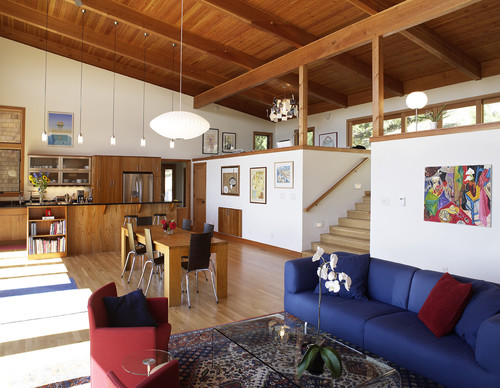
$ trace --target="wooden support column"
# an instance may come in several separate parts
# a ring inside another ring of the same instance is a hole
[[[299,67],[299,145],[307,145],[307,138],[308,128],[307,124],[308,108],[308,70],[305,64]]]
[[[384,74],[383,51],[383,36],[378,36],[372,39],[372,105],[373,127],[373,137],[383,136],[384,110]]]

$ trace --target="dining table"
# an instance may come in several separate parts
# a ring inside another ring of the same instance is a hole
[[[172,234],[165,233],[161,225],[152,225],[150,226],[140,226],[134,227],[134,233],[138,242],[145,245],[145,237],[144,228],[150,228],[153,242],[153,249],[164,255],[164,274],[163,278],[164,286],[164,296],[168,298],[168,307],[181,306],[181,256],[189,257],[190,238],[193,232],[184,230],[179,228],[174,230]],[[215,265],[216,269],[215,284],[216,289],[219,299],[227,297],[227,274],[228,260],[227,253],[228,242],[218,238],[212,237],[211,244],[211,253],[215,253]],[[127,246],[127,241],[128,233],[127,228],[121,227],[121,267],[123,271],[128,251]]]

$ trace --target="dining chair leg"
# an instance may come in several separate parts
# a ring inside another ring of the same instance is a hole
[[[186,272],[186,286],[188,302],[188,307],[191,308],[190,300],[189,285],[189,276],[188,278],[189,272]]]
[[[128,284],[130,281],[133,270],[135,266],[136,256],[134,252],[133,262],[132,260],[132,262],[130,271],[129,276],[127,282]]]
[[[143,268],[140,279],[139,280],[137,287],[137,289],[139,289],[142,282],[147,265],[149,264],[153,265],[153,263],[149,260],[144,263]]]
[[[213,289],[215,298],[216,300],[217,305],[219,302],[218,297],[216,291],[214,279],[214,275],[210,269],[209,271],[211,276]]]
[[[152,266],[150,273],[150,274],[146,290],[146,292],[144,294],[146,297],[150,286],[151,281],[154,270],[154,266]]]
[[[195,272],[196,284],[196,292],[199,293],[198,284],[198,271]]]
[[[121,278],[123,278],[124,274],[125,271],[127,266],[130,254],[134,252],[133,251],[129,251],[127,255],[124,267],[122,271]],[[131,270],[132,272],[132,267]]]

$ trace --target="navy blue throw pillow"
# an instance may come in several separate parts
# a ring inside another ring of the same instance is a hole
[[[103,301],[107,312],[109,327],[136,327],[151,326],[158,327],[157,323],[150,313],[147,306],[146,298],[141,290],[137,290],[119,297],[104,297]]]
[[[322,295],[331,295],[360,300],[369,300],[366,296],[367,289],[368,273],[370,258],[369,254],[358,255],[356,254],[344,252],[335,252],[338,257],[337,267],[335,269],[336,273],[344,272],[351,278],[352,282],[349,292],[346,290],[343,281],[341,285],[340,291],[336,293],[332,292],[329,292],[325,285],[325,280],[322,279],[321,283]],[[324,260],[330,262],[330,254],[323,254]],[[319,294],[318,284],[314,292],[315,294]],[[321,262],[317,262],[319,267],[320,263]]]

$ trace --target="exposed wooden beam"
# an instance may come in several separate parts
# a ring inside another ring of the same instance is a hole
[[[431,29],[422,25],[405,30],[399,32],[400,34],[450,65],[460,70],[472,79],[476,80],[481,79],[481,64],[459,50],[455,46],[438,35]],[[388,8],[375,3],[371,0],[346,0],[370,15],[373,15]]]
[[[373,137],[383,136],[384,108],[384,86],[383,88],[384,81],[383,79],[384,75],[383,70],[384,66],[383,51],[383,36],[379,36],[372,39],[372,70],[373,74],[372,87],[372,97]]]
[[[370,42],[373,37],[390,35],[422,23],[476,3],[482,0],[442,0],[438,1],[432,0],[407,0],[390,8],[344,28],[307,45],[248,72],[212,89],[194,97],[194,106],[198,108],[207,104],[240,92],[292,71],[302,65],[337,55]]]
[[[299,69],[299,145],[307,145],[307,140],[308,128],[307,124],[308,114],[308,71],[307,66],[300,66]]]
[[[297,48],[302,47],[320,38],[296,26],[291,24],[275,15],[271,15],[253,6],[247,4],[240,0],[197,0],[198,2],[217,9],[255,27],[264,32],[271,34]],[[371,66],[368,64],[346,53],[329,59],[339,65],[364,77],[366,80],[371,82]],[[384,86],[398,95],[404,95],[403,82],[387,74],[386,73],[385,78],[387,84]]]

